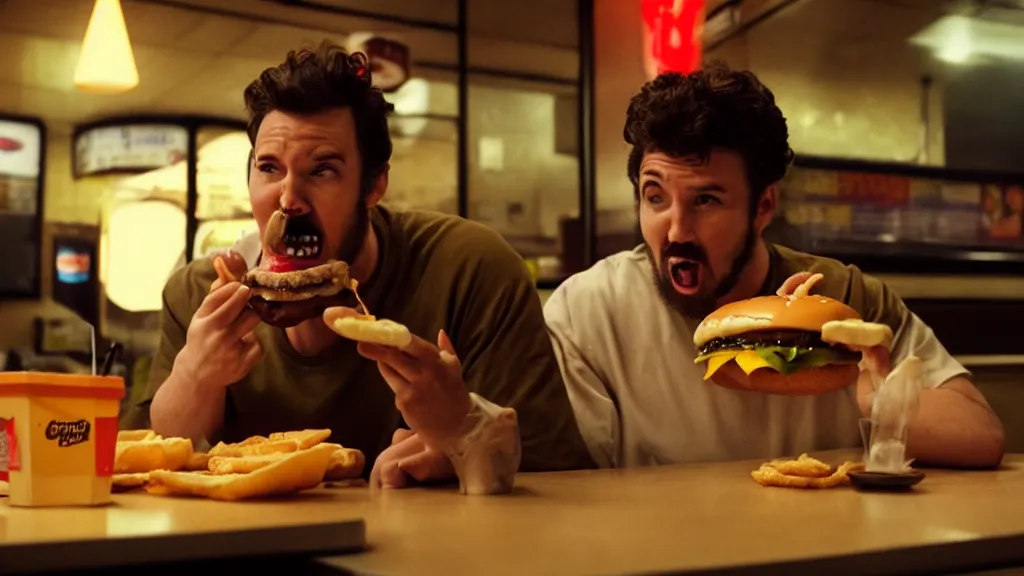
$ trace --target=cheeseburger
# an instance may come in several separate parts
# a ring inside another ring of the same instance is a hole
[[[863,322],[858,312],[840,301],[798,290],[796,294],[764,296],[726,304],[704,319],[695,331],[694,342],[698,351],[696,363],[707,362],[705,381],[720,373],[717,384],[727,387],[779,394],[820,394],[845,387],[855,382],[859,374],[860,348],[891,343],[891,329],[885,325]]]
[[[263,244],[264,251],[258,267],[247,271],[240,281],[251,289],[249,305],[265,323],[279,327],[290,327],[321,315],[327,307],[339,304],[338,299],[344,289],[353,289],[347,262],[322,258],[323,240],[321,233],[307,216],[290,217],[277,210],[268,221]]]

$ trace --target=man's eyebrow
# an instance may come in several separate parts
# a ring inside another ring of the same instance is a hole
[[[256,154],[255,158],[256,162],[271,161],[275,161],[277,158],[275,154],[270,152],[261,152]]]
[[[726,193],[727,191],[725,188],[718,184],[706,184],[690,188],[695,193],[707,193],[711,192],[720,193]]]
[[[344,155],[336,152],[330,152],[327,151],[314,154],[313,159],[316,162],[337,161],[342,163],[346,163],[346,159]]]
[[[651,176],[660,179],[664,178],[662,172],[656,169],[657,168],[648,167],[641,170],[641,175]]]

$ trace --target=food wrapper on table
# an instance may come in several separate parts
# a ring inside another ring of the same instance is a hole
[[[868,371],[876,384],[870,420],[862,421],[862,434],[865,447],[865,471],[874,473],[901,474],[909,471],[911,460],[906,457],[907,430],[918,411],[920,393],[922,388],[923,364],[917,356],[908,356],[883,379],[876,372]]]
[[[120,402],[126,391],[121,377],[31,372],[0,373],[0,481],[8,482],[9,504],[16,506],[70,506],[107,504],[111,499],[111,478],[114,466]]]
[[[515,410],[497,405],[471,392],[472,405],[456,438],[447,443],[443,450],[451,461],[459,479],[460,492],[469,495],[486,495],[510,493],[513,487],[515,476],[521,462],[521,445],[517,417]]]

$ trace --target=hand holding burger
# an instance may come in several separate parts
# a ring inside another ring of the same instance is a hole
[[[246,307],[250,292],[247,287],[237,282],[227,282],[210,291],[189,323],[186,335],[186,344],[175,358],[173,370],[187,377],[188,381],[206,386],[225,387],[240,380],[250,372],[263,356],[263,349],[253,330],[260,321],[259,317]]]
[[[880,345],[887,350],[892,340],[892,331],[888,326],[863,321],[858,312],[841,302],[824,296],[809,294],[822,275],[802,273],[788,279],[776,295],[759,297],[727,304],[706,317],[695,331],[694,342],[698,349],[697,363],[707,362],[705,378],[725,387],[779,394],[821,394],[849,386],[857,381],[863,350],[873,350]]]

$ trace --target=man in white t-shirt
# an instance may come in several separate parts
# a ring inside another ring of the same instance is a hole
[[[547,301],[544,314],[581,430],[596,460],[604,467],[626,467],[734,459],[794,456],[802,452],[862,445],[858,421],[869,413],[875,388],[865,372],[854,387],[816,396],[781,396],[723,388],[703,379],[704,366],[695,365],[694,331],[701,318],[725,303],[775,292],[790,275],[809,270],[825,276],[813,291],[845,302],[868,320],[888,324],[895,334],[891,366],[912,354],[924,361],[925,383],[918,415],[908,434],[908,455],[923,463],[969,467],[997,466],[1006,444],[1002,424],[970,380],[968,371],[949,355],[930,329],[888,287],[853,266],[769,244],[761,238],[777,207],[778,185],[792,160],[785,120],[770,91],[751,74],[716,65],[691,75],[665,74],[646,84],[630,103],[625,128],[626,141],[632,146],[627,172],[634,187],[644,244],[631,251],[616,254],[564,282]]]

